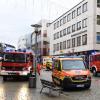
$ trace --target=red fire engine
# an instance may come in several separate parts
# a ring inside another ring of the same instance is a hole
[[[91,72],[93,73],[93,76],[97,76],[98,73],[100,73],[100,53],[96,53],[96,54],[91,55],[89,59],[90,59],[89,63]]]
[[[20,77],[24,76],[28,78],[31,71],[33,71],[33,57],[32,53],[22,52],[2,52],[1,56],[2,54],[2,64],[0,70],[0,75],[3,76],[3,80],[6,81],[7,79],[7,77],[16,77],[19,76],[17,77],[22,76]]]

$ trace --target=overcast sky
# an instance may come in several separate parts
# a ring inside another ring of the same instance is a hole
[[[23,35],[31,33],[33,29],[30,25],[33,24],[37,23],[39,20],[43,19],[54,20],[61,15],[70,9],[81,1],[83,0],[0,0],[0,42],[7,43],[12,45],[17,46],[18,38]]]

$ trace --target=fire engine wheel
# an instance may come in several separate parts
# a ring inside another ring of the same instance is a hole
[[[96,69],[93,69],[93,76],[97,76],[97,74]]]
[[[89,89],[91,86],[91,79],[86,86],[85,84],[85,89]]]
[[[7,77],[5,76],[3,76],[3,81],[7,81]]]

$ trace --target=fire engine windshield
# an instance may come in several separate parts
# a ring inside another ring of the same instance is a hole
[[[85,70],[86,68],[83,61],[79,60],[63,60],[62,62],[62,66],[64,70]]]
[[[24,54],[5,54],[4,57],[4,61],[7,62],[23,62],[24,63],[26,61],[25,56]]]

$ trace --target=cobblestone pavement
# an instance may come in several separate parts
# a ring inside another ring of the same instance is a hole
[[[52,91],[52,94],[51,95],[47,94],[49,93],[49,90],[48,89],[44,89],[42,94],[39,93],[41,89],[41,84],[38,76],[37,81],[37,87],[36,89],[32,88],[29,88],[29,86],[28,81],[24,81],[16,80],[18,81],[8,80],[7,82],[3,82],[2,79],[2,77],[0,77],[0,100],[100,100],[100,77],[95,78],[94,76],[92,79],[92,84],[90,89],[88,90],[74,90],[63,92],[59,97],[58,94],[56,91]]]

